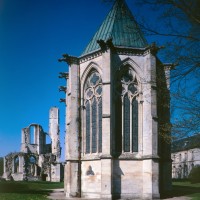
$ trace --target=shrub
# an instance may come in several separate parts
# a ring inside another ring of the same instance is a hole
[[[200,183],[200,165],[198,165],[194,166],[194,167],[191,171],[188,178],[189,178],[190,182],[193,183]]]

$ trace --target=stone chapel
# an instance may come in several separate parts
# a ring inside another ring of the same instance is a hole
[[[66,54],[59,60],[67,63],[70,71],[61,73],[61,77],[66,78],[67,82],[66,91],[66,141],[65,190],[66,196],[71,198],[76,197],[86,198],[113,199],[149,199],[160,198],[160,195],[167,192],[171,189],[171,168],[170,143],[168,139],[170,136],[170,131],[166,126],[170,124],[169,98],[169,76],[170,64],[163,64],[156,55],[159,49],[155,44],[149,45],[143,35],[143,34],[124,0],[116,0],[111,10],[81,55],[77,57]]]

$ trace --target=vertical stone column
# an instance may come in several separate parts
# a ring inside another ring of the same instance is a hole
[[[66,153],[66,162],[67,162],[65,166],[65,184],[66,196],[69,197],[80,197],[80,142],[80,121],[79,117],[80,101],[80,90],[79,92],[80,84],[80,75],[78,60],[77,58],[68,56],[65,61],[69,64],[70,71],[69,72],[69,82],[68,84],[70,85],[69,89],[67,93],[68,97],[67,98],[67,102],[71,105],[67,106],[67,128]]]
[[[34,176],[37,176],[37,165],[34,165]]]
[[[37,125],[32,126],[34,127],[34,144],[38,145],[36,146],[38,154],[39,154],[43,153],[41,151],[41,147],[40,149],[41,145],[40,146],[41,142],[40,140],[41,138],[42,133],[41,135],[41,126],[37,124]]]
[[[103,71],[103,75],[102,79],[103,83],[103,88],[102,109],[102,146],[101,167],[101,197],[104,198],[112,198],[112,167],[111,146],[111,53],[110,49],[109,49],[102,54],[102,61],[103,65],[102,67]]]
[[[15,171],[15,168],[14,157],[12,157],[12,173],[16,172]]]
[[[29,128],[23,128],[21,131],[21,150],[19,151],[27,153],[27,149],[26,146],[29,142]]]
[[[49,112],[49,134],[51,138],[52,143],[51,147],[52,145],[52,154],[56,155],[56,161],[60,162],[59,161],[60,155],[60,141],[59,124],[59,109],[56,107],[52,107]]]
[[[149,52],[146,56],[146,60],[144,72],[145,76],[143,92],[143,120],[143,164],[143,198],[159,198],[159,173],[158,150],[158,136],[157,113],[157,109],[156,78],[156,58]]]
[[[162,80],[159,81],[159,87],[162,89],[159,91],[160,103],[160,107],[159,120],[161,124],[162,122],[161,126],[164,124],[166,128],[164,130],[160,130],[161,133],[159,137],[160,141],[160,146],[162,146],[162,150],[160,147],[160,151],[159,154],[161,158],[160,161],[160,177],[161,175],[160,182],[160,189],[163,194],[167,194],[172,188],[171,183],[171,175],[172,170],[171,149],[171,145],[170,138],[171,140],[170,119],[170,70],[173,69],[174,65],[170,64],[164,64],[164,66],[163,67],[159,66],[160,74],[162,74]]]
[[[2,169],[4,169],[4,173],[6,173],[6,158],[4,156],[3,162],[4,166],[3,164],[4,168]]]
[[[19,173],[23,173],[23,170],[24,158],[22,155],[19,155]]]

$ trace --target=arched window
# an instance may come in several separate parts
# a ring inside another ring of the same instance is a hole
[[[179,161],[182,162],[182,156],[183,155],[179,154]]]
[[[14,159],[14,173],[18,173],[19,171],[19,157],[17,155]]]
[[[36,175],[35,174],[36,166],[36,159],[32,154],[29,158],[28,167],[28,174],[32,176]]]
[[[116,85],[117,89],[117,94],[116,109],[116,130],[117,134],[116,139],[116,149],[117,151],[134,153],[132,152],[138,152],[138,83],[135,72],[131,69],[129,67],[125,67],[118,77]],[[118,121],[120,120],[121,122]]]
[[[185,163],[184,165],[183,172],[184,178],[187,178],[188,174],[188,167]]]
[[[176,178],[176,168],[177,167],[173,166],[172,171],[172,178]]]
[[[31,144],[35,144],[35,127],[34,126],[30,126],[29,131],[29,143]]]
[[[85,125],[86,123],[85,130],[85,153],[101,153],[102,151],[102,81],[100,75],[97,71],[92,71],[86,81],[84,90],[85,108]]]

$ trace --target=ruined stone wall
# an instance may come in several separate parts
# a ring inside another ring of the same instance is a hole
[[[50,111],[50,117],[49,121],[50,127],[49,134],[51,138],[51,144],[46,144],[46,137],[48,134],[43,131],[42,127],[38,124],[32,124],[27,127],[22,129],[21,136],[21,152],[16,153],[12,153],[4,157],[4,178],[8,180],[33,180],[31,181],[39,180],[43,180],[57,182],[61,181],[62,163],[59,162],[60,157],[60,153],[61,147],[60,149],[59,120],[59,113],[58,108],[53,107]]]
[[[49,135],[51,139],[52,143],[51,146],[52,144],[52,154],[56,155],[56,161],[59,161],[61,153],[60,144],[60,138],[59,121],[59,112],[58,108],[54,107],[53,106],[50,110],[49,115]]]

